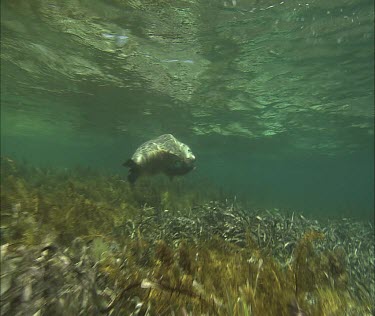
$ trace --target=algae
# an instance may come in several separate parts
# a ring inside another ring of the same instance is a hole
[[[345,220],[328,222],[323,225],[294,213],[290,216],[277,211],[246,210],[239,201],[219,200],[223,193],[204,196],[198,193],[201,189],[178,183],[178,185],[143,181],[133,189],[117,176],[105,175],[86,169],[62,170],[42,169],[15,162],[9,158],[1,158],[1,314],[21,315],[25,312],[42,315],[62,315],[62,311],[72,314],[96,315],[101,314],[166,315],[289,315],[292,311],[311,315],[371,315],[374,308],[371,298],[374,290],[372,225]],[[353,247],[359,235],[363,246]]]

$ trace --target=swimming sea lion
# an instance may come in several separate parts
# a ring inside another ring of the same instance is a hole
[[[178,175],[183,175],[194,169],[195,156],[187,145],[179,141],[172,134],[165,134],[144,143],[136,150],[131,159],[129,159],[122,165],[130,168],[129,170],[128,179],[131,184],[135,183],[138,177],[142,175],[153,175],[159,173],[163,173],[171,178]]]

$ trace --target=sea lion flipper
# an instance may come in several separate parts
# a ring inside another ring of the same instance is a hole
[[[139,173],[134,169],[130,169],[129,172],[127,179],[128,179],[129,183],[133,185],[137,179],[139,175]]]
[[[132,168],[136,166],[136,164],[132,159],[128,159],[127,161],[122,164],[122,166]]]
[[[129,169],[129,173],[127,178],[130,183],[130,184],[134,184],[137,179],[139,176],[139,166],[135,163],[133,159],[129,159],[121,165],[125,166],[123,167],[128,167]]]

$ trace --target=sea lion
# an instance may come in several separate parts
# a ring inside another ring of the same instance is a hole
[[[144,175],[153,175],[159,173],[163,173],[172,178],[179,175],[183,175],[194,169],[195,156],[187,145],[179,141],[171,134],[164,134],[156,138],[148,141],[144,143],[136,150],[131,159],[129,159],[122,165],[129,168],[128,181],[132,184],[134,184],[138,177]]]

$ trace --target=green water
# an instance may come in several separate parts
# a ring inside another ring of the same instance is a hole
[[[374,1],[267,1],[103,1],[1,1],[1,154],[37,165],[63,167],[82,165],[126,176],[127,171],[121,165],[142,142],[165,133],[171,133],[191,147],[197,158],[197,169],[183,179],[190,183],[207,181],[245,199],[255,208],[295,209],[316,215],[372,218],[374,209],[374,27]]]

